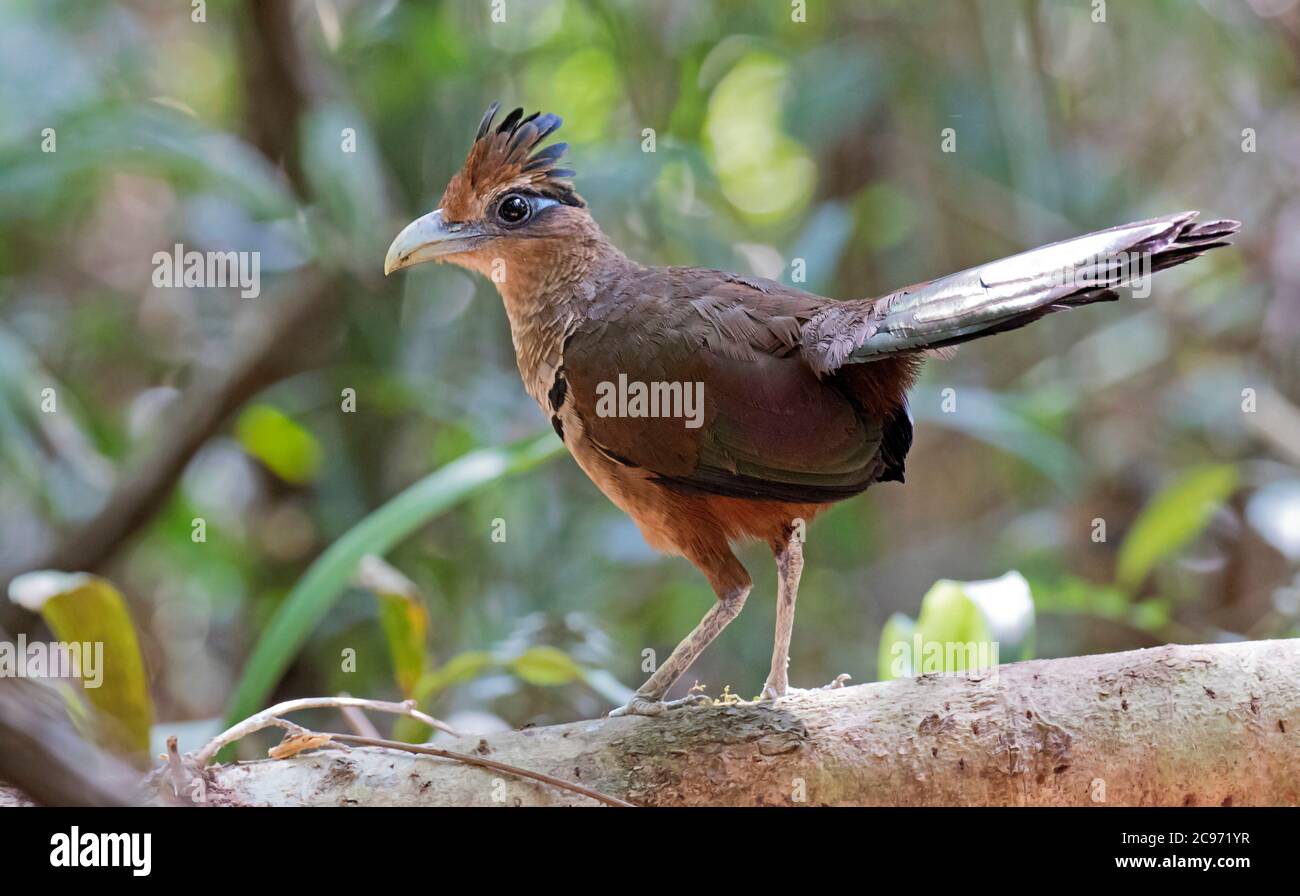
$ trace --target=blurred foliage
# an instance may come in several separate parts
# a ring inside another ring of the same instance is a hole
[[[1121,546],[1117,562],[1116,583],[1130,593],[1140,586],[1157,564],[1177,551],[1202,533],[1213,515],[1236,489],[1239,477],[1235,467],[1226,463],[1193,468],[1182,472],[1178,479],[1157,494],[1138,516]]]
[[[283,413],[269,406],[258,404],[250,407],[239,416],[235,426],[236,437],[246,453],[260,462],[271,472],[287,483],[294,485],[304,485],[316,477],[320,462],[320,445],[311,432]]]
[[[919,616],[915,621],[900,612],[892,615],[883,628],[877,659],[877,679],[883,680],[927,674],[975,671],[994,667],[998,664],[1033,658],[1034,606],[1028,583],[1020,574],[1013,572],[992,580],[973,582],[939,581],[922,597]]]
[[[76,692],[65,691],[71,699],[70,715],[92,739],[142,766],[148,766],[154,708],[135,627],[121,594],[111,583],[91,575],[33,571],[15,580],[12,594],[26,607],[40,613],[55,639],[74,648],[73,659],[77,673],[86,685],[82,691],[91,710],[85,711],[76,705]]]
[[[562,114],[577,186],[612,239],[642,262],[709,266],[789,280],[795,257],[807,263],[806,288],[841,297],[874,295],[1076,233],[1188,207],[1246,222],[1237,246],[1157,277],[1150,297],[1063,314],[929,363],[912,402],[918,428],[905,486],[886,485],[834,508],[811,526],[791,668],[795,685],[872,674],[886,621],[897,612],[931,625],[921,599],[934,585],[1022,572],[1034,596],[1034,653],[1048,657],[1181,641],[1297,635],[1300,595],[1300,4],[1268,0],[1110,4],[1103,24],[1080,2],[808,3],[807,22],[792,22],[789,2],[562,0],[506,3],[507,21],[493,22],[488,2],[286,1],[300,49],[303,119],[264,122],[253,113],[279,85],[260,81],[249,39],[254,5],[211,0],[197,23],[187,2],[16,0],[0,5],[0,510],[0,569],[43,554],[96,513],[116,483],[173,431],[173,419],[255,337],[262,318],[313,273],[329,276],[344,312],[322,362],[264,388],[195,455],[163,508],[100,569],[132,605],[158,716],[172,728],[283,697],[333,692],[400,698],[414,668],[374,595],[351,583],[363,555],[378,554],[413,585],[429,618],[416,692],[429,710],[474,730],[595,715],[642,678],[643,650],[665,656],[713,598],[686,561],[658,557],[568,458],[507,477],[518,451],[539,462],[557,447],[519,383],[504,314],[490,285],[444,265],[380,277],[384,248],[404,223],[433,206],[491,100]],[[749,606],[684,680],[751,693],[768,668],[775,584],[768,552],[753,546],[741,554],[757,585]],[[259,251],[264,289],[252,300],[231,289],[154,287],[152,258],[178,244],[204,251]],[[957,152],[941,151],[943,129],[953,128]],[[206,520],[206,542],[192,540],[194,519]]]
[[[562,445],[551,433],[506,449],[481,449],[466,455],[412,485],[339,537],[317,558],[279,606],[248,661],[227,718],[232,723],[253,714],[261,706],[300,645],[327,614],[350,579],[354,577],[370,555],[384,552],[431,518],[484,485],[496,483],[507,475],[523,472],[558,453]],[[391,624],[384,627],[389,639],[390,655],[399,664],[396,673],[399,680],[413,671],[399,666],[409,651],[404,647],[393,649]],[[349,673],[355,670],[355,650],[350,648],[341,669]]]
[[[417,587],[407,578],[375,555],[366,555],[359,564],[358,584],[374,593],[379,602],[379,618],[387,640],[396,681],[404,699],[412,697],[425,670],[429,622],[427,609]]]

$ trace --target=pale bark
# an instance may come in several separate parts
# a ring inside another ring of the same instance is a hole
[[[657,718],[602,719],[439,743],[446,748],[557,776],[641,805],[1292,805],[1300,801],[1300,639],[1159,648],[1116,654],[1018,663],[974,676],[933,676],[788,696],[774,704],[681,709]],[[546,785],[452,761],[377,749],[361,748],[210,768],[206,799],[216,805],[592,805],[590,799]]]

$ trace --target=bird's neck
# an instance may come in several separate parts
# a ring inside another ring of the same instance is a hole
[[[583,238],[559,240],[541,239],[522,241],[499,268],[499,273],[493,279],[503,300],[509,321],[519,369],[527,391],[545,408],[546,397],[561,364],[564,340],[608,284],[632,268],[639,267],[608,241],[597,228]]]

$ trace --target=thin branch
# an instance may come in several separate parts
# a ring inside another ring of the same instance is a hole
[[[165,436],[147,453],[134,459],[100,511],[69,534],[62,544],[45,556],[31,559],[13,573],[32,568],[87,570],[101,566],[116,549],[154,516],[170,495],[176,481],[197,452],[248,399],[304,364],[303,354],[284,350],[326,314],[334,295],[332,287],[318,276],[305,276],[287,296],[269,297],[268,308],[228,367],[219,371],[203,371],[177,403],[178,415],[168,423]]]
[[[299,124],[309,109],[323,98],[320,86],[300,40],[301,30],[294,22],[295,4],[246,0],[244,15],[237,17],[240,61],[249,138],[273,163],[282,164],[300,194],[307,195],[309,191],[300,156]]]
[[[319,736],[338,743],[378,747],[425,755],[431,755],[534,780],[576,793],[611,806],[633,807],[633,804],[563,779],[489,759],[425,745],[414,745],[375,737],[313,732],[279,717],[285,714],[311,708],[367,709],[410,717],[450,734],[459,734],[447,725],[415,708],[415,701],[396,703],[349,697],[305,698],[283,702],[262,711],[222,732],[191,758],[199,768],[205,768],[224,747],[265,728],[282,727],[293,736]]]
[[[306,709],[353,707],[409,717],[454,736],[460,736],[459,732],[437,719],[417,709],[414,700],[397,703],[348,697],[322,697],[318,698],[304,698],[282,702],[266,709],[240,722],[218,735],[193,756],[193,761],[201,768],[207,766],[221,749],[256,732],[272,726],[285,727],[292,725],[277,717]]]
[[[117,806],[140,805],[144,798],[139,772],[116,757],[87,742],[70,720],[67,708],[54,689],[39,681],[0,676],[0,779],[37,804],[48,806]]]
[[[374,725],[360,709],[352,706],[346,706],[339,709],[345,721],[356,735],[377,738],[382,736]],[[343,692],[338,696],[348,698],[350,694]]]
[[[445,758],[534,780],[565,790],[579,794],[613,807],[636,808],[634,804],[578,784],[543,773],[521,768],[494,760],[425,745],[415,745],[383,739],[337,734],[332,736],[334,740],[352,745],[377,747]]]

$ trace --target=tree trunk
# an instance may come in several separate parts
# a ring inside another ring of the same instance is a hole
[[[452,741],[438,745],[566,779],[640,805],[1295,805],[1300,799],[1300,640],[1163,647],[1108,655],[1024,662],[970,675],[932,676],[792,695],[774,704],[679,709],[656,718],[602,719]],[[358,748],[210,768],[206,799],[215,805],[592,805],[591,799],[558,788],[453,761],[380,749]]]

